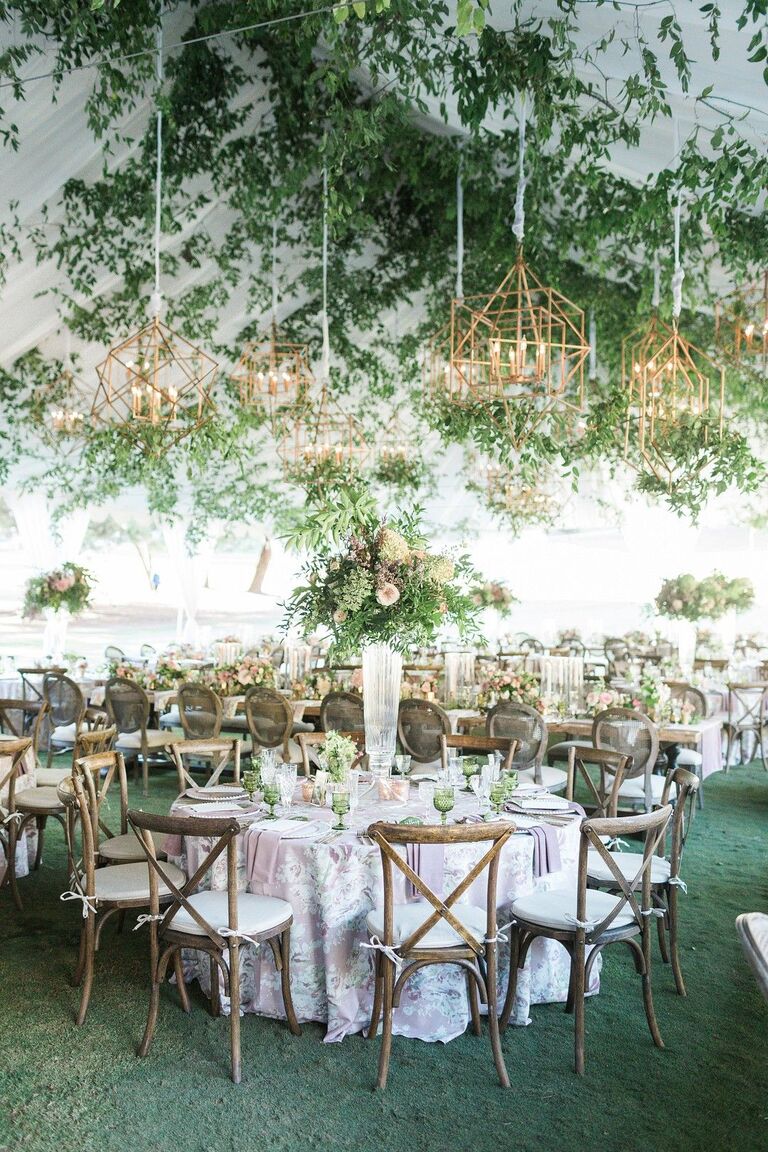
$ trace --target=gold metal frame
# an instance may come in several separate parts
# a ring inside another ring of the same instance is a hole
[[[259,342],[250,342],[245,345],[243,352],[230,378],[239,386],[241,404],[263,409],[273,423],[279,411],[302,403],[309,393],[314,381],[309,364],[307,345],[293,343],[282,338],[277,327],[273,323],[269,336]]]
[[[287,468],[294,469],[328,462],[355,467],[363,466],[368,456],[369,449],[360,423],[331,399],[324,382],[316,405],[308,407],[282,435],[277,442],[277,454]]]
[[[718,349],[731,363],[752,369],[768,379],[768,269],[763,274],[762,280],[735,291],[717,301],[715,309],[715,342]]]

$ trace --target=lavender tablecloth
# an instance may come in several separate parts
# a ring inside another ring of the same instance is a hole
[[[239,835],[239,888],[289,900],[294,912],[291,952],[291,980],[295,1010],[300,1021],[318,1021],[327,1024],[326,1041],[337,1041],[368,1026],[373,996],[372,962],[368,950],[360,946],[367,941],[366,916],[383,898],[379,851],[356,834],[376,820],[399,820],[409,814],[425,814],[414,790],[411,804],[370,803],[370,793],[349,821],[351,830],[333,839],[281,839],[276,855],[271,837],[264,841],[270,857],[267,867],[258,864],[258,852],[247,852],[246,837],[260,835],[259,824]],[[470,1016],[464,975],[450,965],[421,970],[407,985],[393,1025],[397,1034],[429,1040],[448,1041],[466,1031]],[[513,836],[503,851],[499,875],[499,924],[508,922],[506,911],[514,900],[527,892],[574,885],[579,837],[579,819],[557,829],[561,871],[534,878],[534,838],[526,833]],[[566,1001],[568,982],[568,957],[559,944],[541,939],[535,943],[518,984],[515,1023],[528,1024],[530,1004]],[[244,1011],[283,1018],[280,986],[269,951],[247,946],[241,952],[242,975],[241,1006]],[[484,850],[472,844],[445,849],[445,890],[453,889]],[[170,859],[189,872],[197,867],[209,845],[204,838],[191,836],[167,845]],[[198,979],[206,992],[210,989],[207,957],[191,952],[184,955],[185,980]],[[297,804],[293,812],[330,823],[332,815],[327,809]],[[477,881],[465,896],[472,904],[485,906],[484,881]],[[220,858],[209,881],[216,889],[226,886],[225,860]],[[474,797],[460,795],[453,816],[476,811]],[[506,984],[509,946],[501,944],[502,999]],[[406,899],[404,877],[399,877],[402,889],[395,899]],[[596,964],[592,991],[597,990],[599,976]]]

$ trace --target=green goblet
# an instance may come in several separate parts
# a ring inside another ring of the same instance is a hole
[[[438,784],[435,788],[433,798],[433,804],[436,810],[440,813],[441,819],[441,824],[445,825],[447,821],[447,815],[454,807],[455,802],[454,787],[453,785]]]
[[[461,763],[462,770],[465,780],[465,786],[463,791],[469,793],[473,792],[470,783],[472,776],[477,775],[479,771],[478,757],[474,756],[464,756]]]
[[[501,778],[492,783],[490,791],[490,802],[496,817],[500,816],[503,806],[507,796],[507,785],[505,779]]]
[[[350,794],[348,786],[344,786],[334,785],[332,791],[332,811],[337,817],[337,823],[332,827],[337,831],[345,830],[344,817],[350,810]]]
[[[274,781],[270,784],[265,784],[263,788],[263,796],[264,802],[269,806],[269,812],[265,819],[272,820],[277,819],[274,811],[275,805],[280,801],[280,791],[277,782]]]

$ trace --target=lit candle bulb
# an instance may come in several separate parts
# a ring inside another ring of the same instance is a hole
[[[751,341],[754,335],[755,327],[754,323],[750,322],[745,326],[744,331],[745,336],[748,342]]]

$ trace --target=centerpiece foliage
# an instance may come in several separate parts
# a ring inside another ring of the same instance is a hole
[[[730,579],[716,572],[700,581],[688,574],[665,580],[655,600],[656,609],[659,614],[670,619],[679,619],[695,622],[702,619],[717,620],[730,611],[738,613],[747,611],[754,603],[754,587],[747,578]]]
[[[517,600],[505,583],[498,581],[487,581],[473,587],[471,593],[473,601],[479,609],[494,609],[502,619],[509,615],[513,605]]]
[[[296,627],[305,636],[325,627],[333,636],[333,655],[357,654],[365,644],[387,644],[400,652],[432,643],[440,629],[451,625],[466,639],[477,635],[476,607],[467,588],[475,575],[467,556],[430,552],[420,524],[421,510],[417,509],[385,522],[373,513],[356,520],[337,546],[333,536],[317,544],[312,558],[303,570],[305,583],[296,590],[286,604],[285,630]]]
[[[531,673],[523,671],[510,671],[499,666],[488,675],[481,688],[483,695],[487,699],[494,697],[498,700],[507,700],[527,705],[534,708],[543,713],[545,707],[545,703],[541,695],[540,681]]]
[[[90,600],[93,578],[86,568],[71,562],[66,562],[58,568],[29,579],[26,584],[23,611],[24,618],[35,618],[45,610],[66,611],[73,615],[78,615],[90,606]]]

